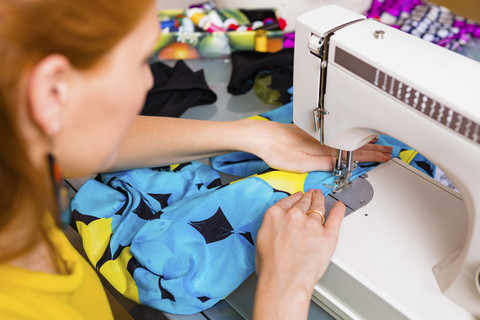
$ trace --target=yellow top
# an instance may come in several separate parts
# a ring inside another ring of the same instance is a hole
[[[104,290],[100,280],[94,270],[72,246],[62,231],[58,228],[50,215],[46,214],[42,224],[48,238],[54,249],[62,270],[61,274],[51,274],[31,271],[6,264],[0,264],[0,319],[37,319],[62,320],[67,319],[71,320],[78,319],[114,319]]]

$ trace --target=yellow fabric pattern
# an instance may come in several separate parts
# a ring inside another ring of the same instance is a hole
[[[139,302],[138,288],[133,278],[130,274],[127,269],[128,262],[132,258],[132,254],[130,252],[130,247],[125,247],[122,251],[119,257],[114,260],[110,260],[103,264],[99,271],[104,275],[107,280],[121,293],[132,300]]]
[[[0,264],[0,314],[2,319],[37,319],[62,320],[67,319],[71,320],[84,319],[114,319],[104,290],[99,278],[93,269],[73,247],[64,234],[56,225],[52,217],[46,213],[42,226],[45,232],[66,272],[61,274],[51,274],[31,271],[6,264]]]
[[[268,183],[272,188],[279,190],[285,191],[291,194],[295,193],[299,191],[305,191],[304,188],[305,180],[308,174],[309,173],[299,173],[280,171],[272,171],[264,173],[252,175],[251,177],[256,177],[261,179]],[[231,182],[231,184],[244,180],[245,179],[241,179],[236,181]]]
[[[402,161],[408,164],[410,164],[410,163],[418,153],[417,151],[413,150],[405,150],[400,152],[399,156]]]
[[[76,223],[77,228],[82,237],[83,245],[85,251],[90,261],[94,262],[98,262],[109,243],[110,238],[111,234],[111,227],[112,217],[107,219],[98,219],[94,221],[90,222],[88,226],[85,223],[78,221]]]
[[[178,167],[181,165],[179,164],[173,164],[175,165],[170,165],[170,170],[173,171]]]
[[[271,121],[270,120],[262,116],[258,115],[253,115],[255,116],[248,117],[248,119],[253,120],[267,121]]]

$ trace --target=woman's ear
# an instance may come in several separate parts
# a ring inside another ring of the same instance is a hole
[[[54,136],[60,129],[62,124],[62,113],[65,109],[68,100],[69,76],[72,67],[68,59],[61,55],[57,54],[53,54],[46,57],[37,64],[32,71],[29,81],[27,91],[27,96],[29,103],[30,113],[33,120],[44,133],[46,135],[50,137]]]

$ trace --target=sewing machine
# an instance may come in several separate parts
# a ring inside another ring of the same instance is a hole
[[[294,123],[324,144],[341,150],[335,166],[336,192],[356,192],[350,180],[351,171],[355,168],[353,151],[366,144],[379,133],[388,134],[404,142],[431,160],[449,176],[461,194],[454,191],[398,160],[389,161],[370,171],[367,180],[373,190],[373,197],[369,203],[344,220],[337,249],[327,272],[315,288],[314,300],[337,318],[353,319],[480,319],[480,92],[476,78],[480,73],[479,63],[371,19],[337,6],[325,6],[300,16],[296,23],[294,89]]]

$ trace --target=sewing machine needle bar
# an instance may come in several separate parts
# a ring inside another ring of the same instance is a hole
[[[342,170],[342,162],[343,150],[339,149],[338,149],[337,153],[336,168],[336,169],[341,170]]]

